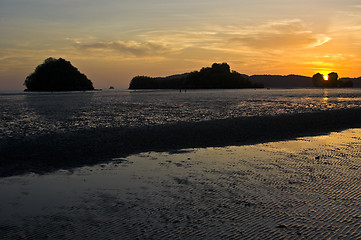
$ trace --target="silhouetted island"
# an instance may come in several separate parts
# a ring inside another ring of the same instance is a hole
[[[203,68],[199,71],[195,71],[190,73],[179,74],[166,77],[159,77],[137,76],[132,79],[129,86],[129,89],[225,89],[248,88],[312,88],[316,87],[327,88],[338,88],[361,87],[361,78],[338,78],[338,74],[334,72],[328,74],[327,78],[319,72],[312,77],[291,74],[289,75],[254,75],[250,76],[233,71],[231,71],[229,66],[226,62],[221,64],[215,63],[210,67]]]
[[[330,88],[340,88],[353,87],[353,83],[351,79],[352,78],[338,78],[338,74],[334,72],[330,72],[326,78],[323,74],[317,73],[314,76],[313,74],[312,80],[315,87]]]
[[[92,82],[83,74],[68,61],[61,58],[57,59],[53,58],[47,58],[42,64],[38,65],[33,73],[26,77],[24,84],[26,87],[26,91],[77,91],[94,90]]]
[[[361,77],[356,78],[344,77],[342,78],[338,79],[341,81],[342,81],[342,82],[352,86],[352,87],[357,88],[361,88]]]
[[[248,77],[251,81],[263,83],[266,88],[315,88],[313,87],[322,88],[347,88],[355,86],[361,86],[361,78],[357,79],[353,78],[338,78],[338,73],[332,72],[327,75],[327,79],[323,74],[317,73],[311,77],[304,76],[291,74],[286,76],[278,75],[255,75]],[[357,82],[360,83],[356,85],[352,82]]]
[[[290,74],[292,75],[253,75],[249,77],[250,80],[254,82],[259,82],[265,85],[264,86],[264,87],[269,88],[309,88],[313,87],[312,82],[312,78],[310,77],[298,75]]]
[[[203,68],[199,71],[196,71],[189,73],[182,74],[165,77],[159,77],[137,76],[132,79],[129,86],[129,89],[228,89],[251,88],[264,88],[263,84],[256,83],[252,83],[248,78],[241,74],[235,71],[230,71],[230,66],[226,63],[215,63],[210,67]]]

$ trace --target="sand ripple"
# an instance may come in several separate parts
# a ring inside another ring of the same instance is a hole
[[[361,239],[361,187],[360,183],[361,151],[361,129],[352,129],[346,131],[325,136],[302,138],[295,140],[236,147],[193,149],[169,153],[143,153],[92,167],[86,167],[69,172],[57,172],[43,176],[33,175],[4,178],[0,180],[0,190],[13,189],[0,203],[0,212],[4,218],[0,221],[0,239],[41,239],[45,238],[58,239],[219,239]],[[37,209],[31,203],[38,192],[43,204]],[[54,194],[60,199],[58,203],[48,201]],[[51,184],[47,188],[45,182]]]

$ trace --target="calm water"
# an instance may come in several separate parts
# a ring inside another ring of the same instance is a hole
[[[174,91],[111,91],[89,92],[53,93],[0,93],[0,138],[18,137],[66,131],[103,127],[140,126],[185,121],[199,121],[239,117],[282,114],[299,113],[331,109],[343,109],[361,107],[361,89],[280,89],[276,90],[258,89],[248,89],[246,90],[197,90],[184,92]]]

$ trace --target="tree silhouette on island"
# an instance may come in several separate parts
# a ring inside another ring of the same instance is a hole
[[[334,72],[330,72],[326,78],[323,74],[317,73],[314,76],[313,74],[312,81],[314,86],[317,87],[328,88],[347,87],[351,87],[353,86],[353,82],[349,79],[348,80],[344,79],[338,79],[338,74]]]
[[[79,91],[94,90],[92,82],[83,74],[68,61],[61,58],[57,59],[49,57],[42,64],[38,65],[33,73],[26,77],[24,84],[26,87],[26,91]]]
[[[230,71],[230,66],[226,63],[215,63],[210,67],[202,68],[201,70],[183,74],[175,75],[167,77],[158,77],[154,78],[146,76],[137,76],[132,79],[129,86],[129,89],[227,89],[250,88],[263,88],[263,84],[252,83],[248,78],[248,76],[239,73],[235,71]]]
[[[312,78],[303,76],[293,75],[284,76],[278,75],[257,75],[249,76],[230,70],[230,66],[226,63],[215,63],[210,67],[205,67],[198,71],[164,77],[159,77],[137,76],[132,79],[129,85],[129,89],[231,89],[275,87],[278,88],[288,88],[311,87],[333,88],[340,87],[353,87],[353,80],[356,81],[356,86],[360,86],[361,78],[338,78],[338,74],[334,72],[329,73],[327,77],[317,72]],[[33,73],[27,76],[24,84],[26,87],[25,91],[79,91],[94,90],[93,83],[67,60],[61,58],[57,59],[49,57],[43,63],[37,66]]]

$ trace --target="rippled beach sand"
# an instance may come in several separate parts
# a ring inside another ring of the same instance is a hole
[[[189,149],[171,152],[151,152],[134,155],[124,158],[116,158],[109,163],[69,170],[62,170],[43,175],[32,174],[0,178],[0,191],[8,193],[0,195],[0,239],[77,239],[81,238],[100,239],[310,239],[361,239],[361,173],[361,129],[351,129],[329,135],[299,138],[294,140],[264,143],[255,145]]]

